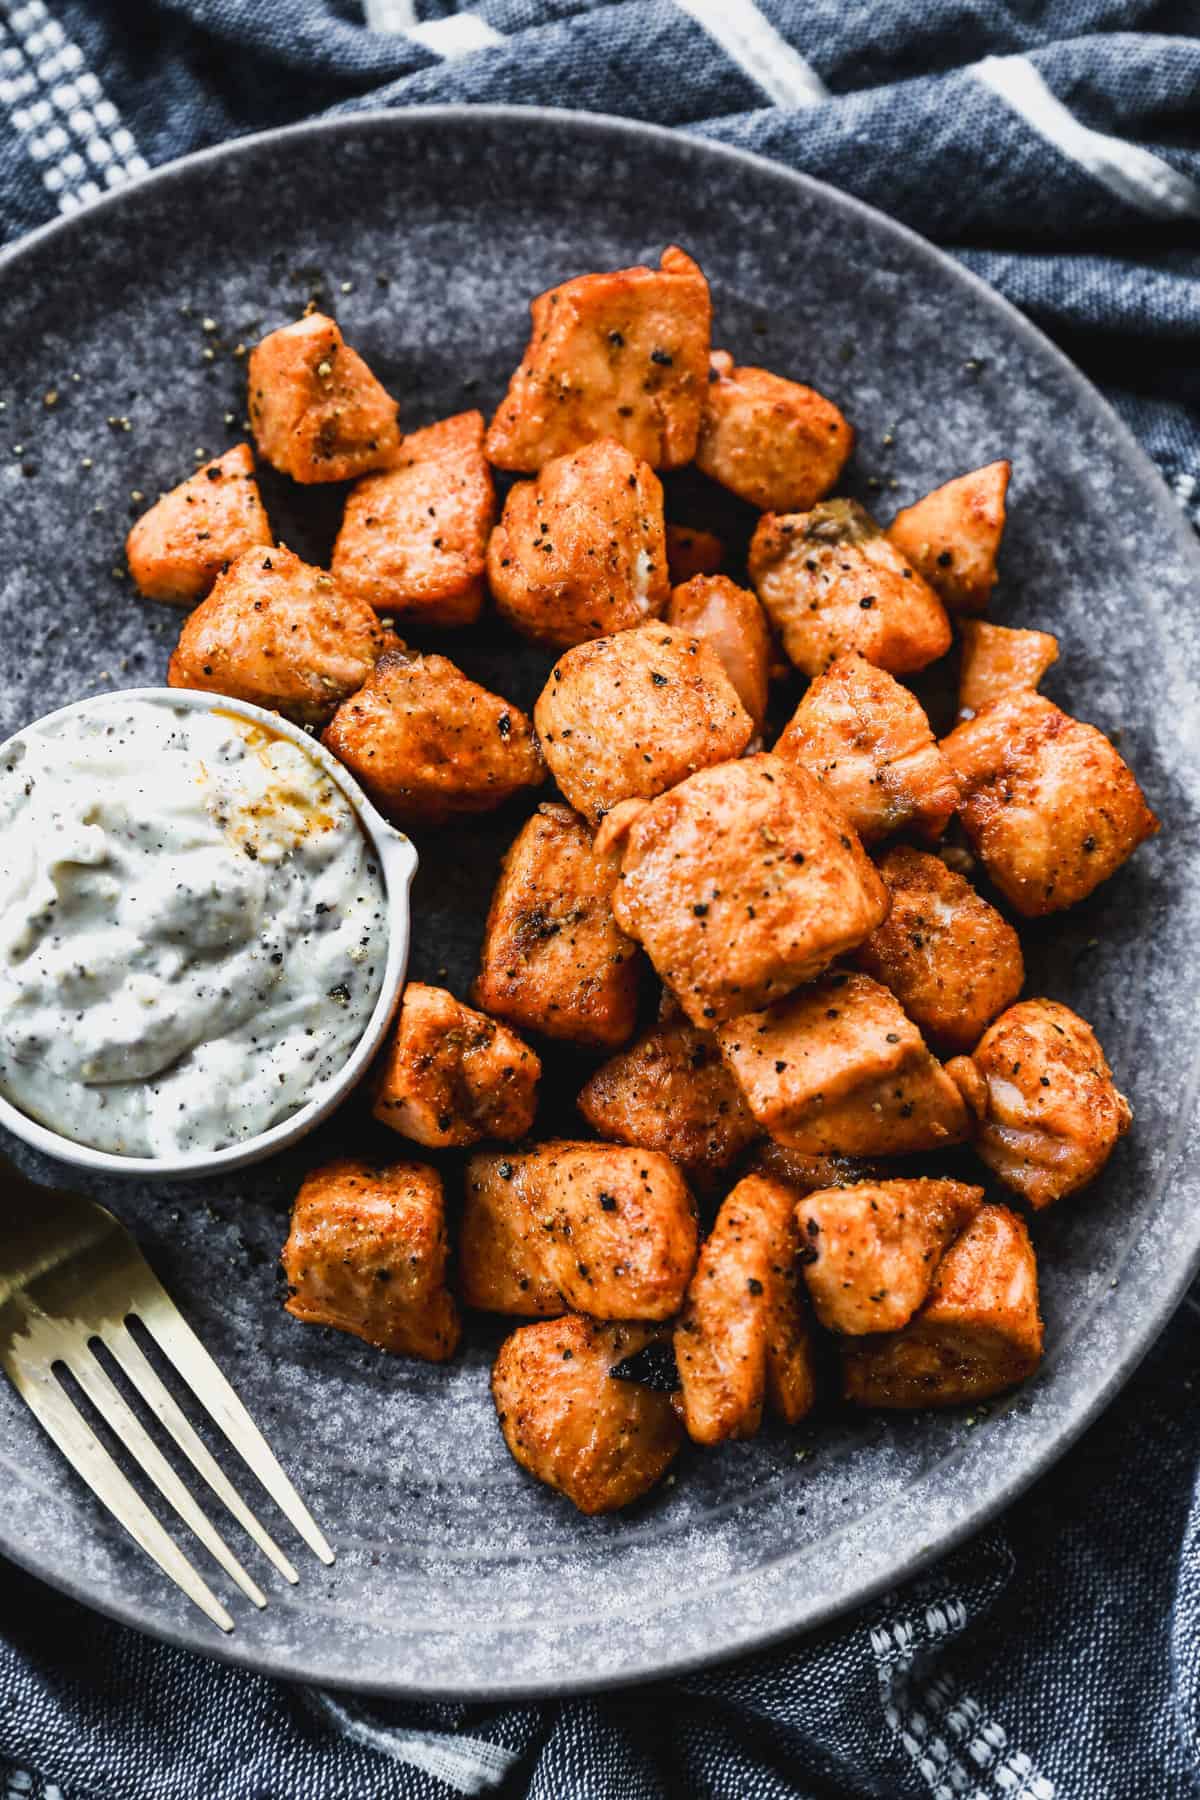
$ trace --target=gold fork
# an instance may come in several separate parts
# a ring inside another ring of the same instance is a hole
[[[287,1582],[298,1582],[297,1570],[233,1488],[129,1330],[129,1319],[138,1319],[309,1547],[327,1565],[334,1553],[238,1397],[150,1269],[130,1235],[106,1209],[75,1194],[30,1183],[0,1157],[0,1364],[44,1428],[94,1494],[147,1554],[222,1631],[232,1631],[234,1620],[140,1496],[68,1394],[57,1373],[65,1367],[109,1428],[228,1576],[258,1608],[267,1598],[207,1518],[95,1354],[94,1344],[102,1344],[184,1455]]]

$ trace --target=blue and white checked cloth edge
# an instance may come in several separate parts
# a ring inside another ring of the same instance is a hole
[[[286,8],[250,0],[165,0],[132,8],[86,0],[0,1],[0,238],[134,181],[152,165],[224,137],[324,111],[380,104],[495,100],[628,113],[757,150],[856,193],[944,244],[1054,334],[1112,398],[1200,526],[1200,18],[1188,0],[1054,0],[1034,9],[997,0],[899,0],[859,9],[835,0],[489,0],[469,9],[423,0],[295,0]],[[5,1569],[0,1582],[0,1796],[44,1800],[209,1795],[236,1800],[519,1792],[541,1797],[694,1795],[783,1800],[798,1796],[929,1794],[936,1800],[1168,1800],[1192,1792],[1200,1761],[1200,1507],[1195,1506],[1191,1384],[1200,1370],[1200,1303],[1192,1299],[1126,1397],[1004,1523],[911,1589],[791,1649],[651,1691],[541,1708],[377,1707],[234,1673],[125,1633]]]

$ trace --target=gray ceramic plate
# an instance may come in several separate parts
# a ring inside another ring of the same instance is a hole
[[[6,412],[0,415],[0,733],[86,692],[159,680],[179,619],[114,579],[135,488],[150,495],[241,434],[243,365],[230,347],[294,316],[316,291],[418,423],[497,398],[524,345],[528,296],[571,273],[653,257],[674,239],[697,255],[713,283],[718,343],[830,392],[860,432],[849,487],[886,513],[949,475],[1004,454],[1016,465],[996,618],[1057,630],[1064,650],[1048,691],[1119,739],[1169,829],[1085,907],[1028,933],[1030,989],[1066,1000],[1094,1022],[1139,1116],[1100,1184],[1037,1223],[1049,1352],[1039,1379],[986,1417],[840,1418],[680,1460],[673,1484],[627,1515],[587,1521],[520,1472],[503,1446],[486,1389],[492,1327],[473,1324],[464,1355],[448,1370],[387,1358],[350,1339],[298,1326],[280,1312],[274,1269],[298,1175],[333,1146],[402,1152],[355,1107],[301,1152],[207,1188],[97,1181],[264,1425],[340,1552],[328,1574],[306,1557],[299,1590],[278,1592],[261,1616],[237,1601],[237,1633],[225,1643],[104,1519],[8,1390],[0,1388],[0,1550],[97,1607],[162,1637],[289,1677],[396,1693],[490,1696],[581,1688],[696,1666],[826,1619],[914,1569],[981,1524],[1056,1457],[1125,1379],[1179,1299],[1200,1248],[1193,1015],[1200,995],[1200,891],[1195,884],[1199,643],[1192,621],[1200,558],[1163,485],[1109,410],[1068,364],[1007,306],[924,243],[853,201],[765,162],[641,126],[573,115],[479,108],[365,116],[282,132],[193,158],[15,248],[1,260]],[[517,821],[514,814],[425,842],[414,898],[414,973],[466,990],[496,862]],[[471,673],[528,706],[548,659],[483,633],[453,650]],[[327,550],[341,494],[269,485],[268,501],[283,537],[316,558]],[[687,480],[672,499],[677,516],[745,523]],[[559,1101],[567,1106],[579,1071],[554,1055]],[[9,1145],[24,1167],[46,1180],[55,1172]]]

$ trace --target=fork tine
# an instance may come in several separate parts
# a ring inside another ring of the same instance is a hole
[[[263,1609],[267,1604],[265,1595],[241,1565],[144,1428],[107,1373],[85,1344],[64,1353],[62,1360],[123,1445],[223,1569],[256,1606]]]
[[[327,1565],[334,1561],[334,1552],[243,1405],[238,1396],[146,1264],[129,1311],[142,1322],[308,1546]]]
[[[196,1433],[136,1341],[124,1326],[106,1325],[102,1331],[102,1340],[133,1384],[180,1448],[237,1521],[289,1583],[296,1584],[299,1578],[294,1566],[247,1506]]]
[[[1,1359],[12,1382],[53,1441],[107,1510],[164,1572],[225,1633],[234,1630],[233,1619],[143,1501],[47,1367],[36,1374],[25,1370],[18,1359],[5,1354]]]

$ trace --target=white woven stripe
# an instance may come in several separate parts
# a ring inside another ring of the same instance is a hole
[[[956,1693],[952,1682],[943,1677],[920,1687],[911,1680],[918,1634],[907,1620],[899,1619],[871,1631],[871,1648],[876,1660],[885,1722],[928,1787],[933,1800],[1056,1800],[1057,1790],[1024,1753],[1010,1748],[1004,1727],[986,1716],[974,1698]],[[944,1637],[957,1634],[968,1621],[964,1603],[954,1598],[925,1610],[920,1644],[922,1654]]]
[[[147,172],[148,166],[115,105],[107,97],[97,77],[84,67],[82,53],[48,12],[45,0],[30,0],[7,13],[7,24],[0,20],[0,106],[6,109],[32,160],[38,165],[43,185],[55,198],[60,212],[69,213]]]
[[[788,108],[809,107],[829,98],[829,91],[817,73],[750,0],[674,0],[675,5],[703,28],[775,104]]]
[[[481,18],[469,11],[418,24],[408,29],[407,35],[444,59],[449,60],[504,42],[503,36]]]
[[[417,21],[412,0],[366,0],[365,13],[368,26],[375,31],[405,36],[448,62],[504,42],[503,35],[475,13],[466,11],[427,21]]]
[[[34,1789],[36,1778],[31,1771],[11,1765],[0,1767],[0,1778],[3,1800],[28,1800],[28,1796]],[[66,1800],[62,1790],[56,1783],[46,1782],[42,1790],[45,1800]]]
[[[346,1738],[401,1763],[421,1769],[463,1795],[478,1795],[498,1786],[520,1759],[518,1753],[483,1739],[449,1733],[401,1731],[375,1727],[355,1717],[328,1693],[312,1687],[303,1690],[310,1702]]]
[[[387,33],[404,33],[417,22],[414,0],[365,0],[365,18],[369,29]]]
[[[1171,484],[1172,490],[1189,519],[1200,528],[1200,480],[1195,474],[1188,472],[1181,472],[1173,478]],[[1186,1303],[1200,1314],[1200,1300],[1189,1297]]]
[[[1024,56],[988,57],[968,70],[968,74],[996,94],[1043,137],[1115,195],[1152,216],[1163,218],[1200,217],[1200,186],[1150,151],[1082,125],[1054,94],[1036,68]]]

